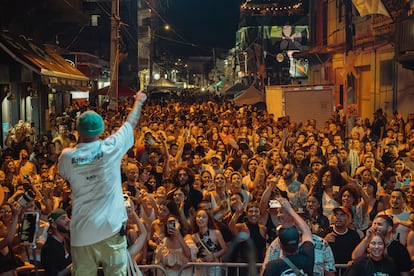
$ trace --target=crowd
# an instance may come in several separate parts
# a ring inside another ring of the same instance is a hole
[[[347,275],[372,275],[379,272],[383,275],[410,275],[414,258],[414,114],[403,116],[396,111],[389,117],[379,108],[372,118],[355,118],[353,127],[346,126],[344,115],[339,108],[327,122],[320,122],[310,119],[305,122],[291,122],[288,116],[278,118],[253,106],[235,107],[232,102],[221,99],[210,100],[193,97],[184,97],[178,101],[155,103],[149,101],[143,106],[138,126],[134,131],[134,144],[123,157],[120,164],[110,164],[121,170],[123,190],[128,219],[125,231],[130,256],[136,264],[156,264],[164,267],[169,275],[177,275],[180,267],[188,262],[252,262],[263,263],[262,274],[267,275],[295,269],[283,262],[289,255],[300,254],[291,260],[309,275],[335,275],[335,264],[347,264]],[[32,134],[19,143],[12,143],[2,150],[0,176],[0,275],[13,275],[20,267],[34,265],[45,270],[47,275],[71,275],[70,225],[72,214],[72,186],[59,170],[59,158],[63,149],[77,147],[79,136],[76,120],[82,112],[92,108],[104,118],[105,128],[99,139],[104,139],[119,130],[131,110],[132,101],[120,102],[118,112],[90,106],[73,106],[52,121],[57,124],[54,130],[42,135]],[[38,212],[39,219],[33,251],[21,242],[22,217],[28,212]],[[220,266],[196,269],[196,275],[220,275]],[[193,271],[184,271],[184,275],[192,275]]]

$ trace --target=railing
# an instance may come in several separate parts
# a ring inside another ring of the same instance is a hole
[[[222,270],[221,276],[227,276],[229,273],[229,268],[233,268],[232,275],[241,275],[240,272],[241,269],[249,269],[249,264],[245,263],[211,263],[191,262],[181,266],[178,272],[178,276],[181,276],[185,270],[190,269],[193,273],[196,268],[211,268],[218,267]],[[138,265],[139,268],[144,275],[155,275],[159,276],[163,275],[168,276],[167,270],[163,266],[157,265]],[[45,272],[44,269],[40,269],[36,272],[32,267],[22,267],[17,269],[17,273],[19,276],[30,275],[44,275]],[[348,264],[336,264],[335,266],[337,270],[337,275],[342,276],[347,268],[348,268]],[[260,275],[262,263],[255,263],[254,268],[256,272],[256,275]],[[249,275],[251,274],[246,274],[246,270],[243,270],[243,275]],[[102,270],[100,270],[101,274],[102,275]]]
[[[210,263],[196,262],[190,262],[180,267],[178,272],[178,276],[181,276],[186,269],[192,268],[193,271],[198,268],[202,268],[211,269],[218,267],[222,270],[221,276],[227,276],[229,268],[234,268],[235,270],[233,275],[240,275],[240,269],[243,268],[250,269],[254,269],[257,273],[259,276],[262,264],[263,263],[255,263],[253,268],[250,267],[248,263],[225,263],[217,262],[219,263],[214,263],[208,262]],[[251,275],[250,273],[247,275]]]
[[[197,268],[210,268],[219,267],[222,271],[221,276],[227,276],[230,268],[234,268],[232,275],[240,276],[240,269],[245,268],[249,269],[249,264],[245,263],[206,263],[194,262],[190,262],[180,267],[178,272],[178,276],[182,275],[184,271],[191,268],[193,272]],[[348,268],[348,264],[335,264],[337,271],[337,275],[342,276],[347,268]],[[255,263],[254,268],[256,271],[256,275],[260,275],[262,263]],[[243,275],[245,275],[246,271],[243,271]],[[250,273],[246,275],[251,275]]]
[[[161,272],[162,274],[163,275],[168,276],[168,274],[166,270],[163,266],[157,265],[138,265],[138,267],[140,270],[144,275],[148,273],[145,273],[149,271],[148,270],[154,271],[156,273],[147,274],[149,275],[155,275],[160,276],[161,274],[158,274],[158,272]]]

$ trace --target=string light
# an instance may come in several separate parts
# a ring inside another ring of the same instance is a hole
[[[304,9],[302,0],[295,3],[282,4],[278,3],[260,4],[254,4],[249,2],[243,3],[240,7],[242,13],[251,13],[258,12],[263,15],[283,15],[288,14],[290,15],[295,14],[299,14],[303,13],[303,9]]]

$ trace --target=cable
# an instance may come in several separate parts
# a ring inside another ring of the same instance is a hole
[[[79,37],[80,33],[85,29],[85,24],[83,25],[82,26],[79,31],[78,34],[76,34],[72,41],[64,48],[67,50],[74,44]]]
[[[159,17],[163,23],[170,26],[170,30],[175,34],[181,39],[185,42],[189,43],[191,43],[187,40],[182,36],[175,31],[174,28],[172,28],[170,24],[167,23],[167,22],[157,11],[147,0],[144,0],[147,5],[155,14],[155,15]]]

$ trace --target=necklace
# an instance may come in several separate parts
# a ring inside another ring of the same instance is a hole
[[[348,232],[348,228],[345,228],[347,229],[343,232],[340,232],[336,231],[333,227],[333,231],[337,234],[340,235],[344,235]]]

